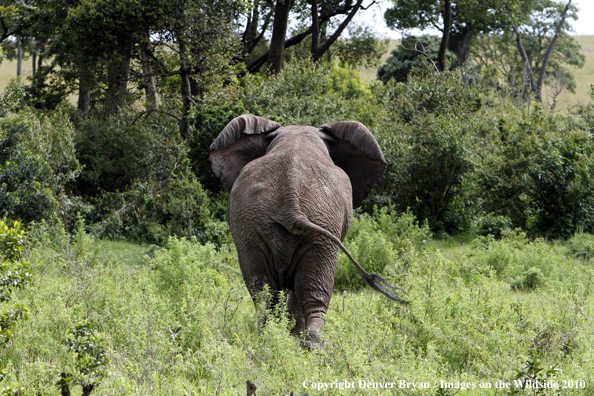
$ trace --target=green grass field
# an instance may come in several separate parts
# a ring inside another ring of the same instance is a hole
[[[586,61],[584,67],[580,69],[573,67],[569,67],[575,77],[577,85],[576,93],[564,92],[561,94],[559,100],[562,105],[567,106],[578,103],[586,103],[590,100],[588,95],[590,84],[594,84],[594,36],[577,36],[576,38],[582,47],[581,51],[586,57]]]
[[[289,333],[291,323],[286,317],[266,314],[262,304],[254,306],[239,272],[236,254],[232,246],[216,247],[172,239],[165,250],[125,242],[97,241],[81,231],[71,238],[58,227],[39,226],[31,232],[25,255],[32,265],[33,278],[29,287],[16,293],[13,301],[28,306],[30,319],[17,323],[12,344],[0,351],[0,359],[5,367],[3,387],[23,388],[19,395],[60,395],[56,382],[60,372],[72,374],[71,390],[79,395],[81,378],[98,382],[93,395],[246,395],[246,379],[258,385],[257,395],[503,395],[507,393],[496,385],[506,384],[520,395],[591,395],[594,391],[594,311],[593,280],[594,236],[579,233],[567,242],[528,241],[521,233],[509,233],[501,242],[486,238],[433,240],[418,248],[402,239],[400,250],[377,242],[388,235],[374,230],[370,246],[362,236],[370,220],[358,219],[346,243],[367,269],[379,258],[385,262],[388,279],[406,288],[410,306],[395,303],[361,285],[334,294],[327,316],[323,349],[305,352]],[[88,320],[110,359],[103,376],[78,374],[77,360],[64,341],[76,322]],[[541,393],[517,387],[524,381],[538,381],[565,389]],[[337,274],[345,272],[345,257],[339,256]]]

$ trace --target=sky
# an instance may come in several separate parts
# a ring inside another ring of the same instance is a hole
[[[386,9],[392,6],[392,1],[383,0],[379,2],[367,11],[359,13],[355,19],[360,23],[372,25],[378,32],[386,38],[395,39],[401,38],[401,33],[390,30],[386,25],[383,19],[383,15]],[[571,2],[579,8],[579,19],[576,21],[570,19],[569,22],[573,27],[575,35],[594,35],[594,0],[574,0]],[[410,33],[415,34],[420,34],[419,30],[411,30]],[[437,34],[437,30],[432,32],[426,32]]]

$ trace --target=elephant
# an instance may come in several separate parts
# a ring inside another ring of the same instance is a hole
[[[253,115],[243,115],[230,121],[210,146],[210,158],[212,171],[230,191],[228,207],[228,222],[237,251],[243,279],[254,301],[267,284],[274,297],[281,291],[287,292],[287,309],[295,320],[294,334],[305,332],[304,347],[318,347],[333,289],[336,261],[339,248],[345,252],[367,284],[392,300],[407,303],[389,290],[398,288],[391,285],[379,275],[366,273],[342,244],[351,223],[353,208],[359,207],[372,189],[381,183],[387,165],[380,147],[371,132],[360,122],[346,121],[323,125],[320,129],[308,126],[282,126],[277,122]]]

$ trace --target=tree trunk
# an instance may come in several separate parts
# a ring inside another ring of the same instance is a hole
[[[88,118],[90,102],[90,87],[89,80],[88,69],[80,72],[79,79],[78,105],[78,110],[84,119]]]
[[[86,384],[82,386],[82,388],[83,392],[82,392],[81,396],[89,396],[93,390],[94,389],[94,385],[90,384]]]
[[[545,55],[539,75],[539,78],[537,84],[538,93],[537,94],[537,100],[542,103],[542,88],[546,72],[546,68],[551,56],[552,51],[561,32],[566,19],[566,16],[572,0],[569,0],[566,5],[563,12],[561,20],[558,25],[554,36],[546,51]]]
[[[318,51],[320,34],[320,29],[318,11],[318,4],[317,0],[312,0],[311,10],[312,18],[312,33],[311,54],[312,56]]]
[[[452,20],[451,0],[444,0],[444,4],[442,10],[442,15],[444,27],[443,30],[443,34],[438,53],[438,67],[440,71],[444,71],[446,68],[446,52],[448,45],[449,38],[451,30]]]
[[[69,388],[69,384],[67,380],[67,376],[66,373],[60,373],[60,378],[57,383],[57,384],[60,388],[61,392],[61,396],[71,396],[71,393]]]
[[[113,114],[117,113],[120,106],[122,105],[127,93],[127,88],[129,77],[129,73],[131,57],[131,48],[125,48],[120,52],[120,56],[116,56],[115,59],[111,60],[108,65],[108,73],[107,78],[108,82],[107,93],[107,106]]]
[[[17,76],[21,76],[22,74],[22,63],[23,53],[22,46],[22,42],[20,38],[16,38],[17,56]]]
[[[513,27],[516,37],[516,41],[518,49],[523,60],[525,64],[525,70],[527,74],[531,89],[536,95],[537,99],[541,96],[535,81],[534,77],[534,73],[530,62],[524,48],[520,32],[518,26],[514,22]]]
[[[560,21],[557,27],[553,38],[546,51],[540,71],[538,81],[535,81],[535,78],[533,70],[527,55],[523,46],[521,35],[517,24],[513,24],[514,33],[516,34],[516,38],[517,46],[523,61],[524,61],[530,83],[531,90],[535,93],[537,100],[542,103],[542,88],[546,72],[546,68],[551,56],[552,51],[561,32],[566,19],[567,13],[572,0],[569,0],[565,7]]]
[[[458,67],[462,68],[468,60],[471,41],[475,33],[474,29],[471,25],[467,25],[464,30],[459,40],[455,40],[455,46],[454,51]],[[455,37],[450,37],[450,39],[455,39]]]
[[[347,17],[339,26],[333,34],[325,40],[322,46],[311,56],[314,61],[319,60],[323,56],[325,52],[329,52],[330,46],[336,42],[342,33],[348,25],[352,20],[358,11],[362,7],[363,0],[358,0],[351,10]]]
[[[190,132],[188,120],[192,102],[190,74],[190,69],[187,58],[186,46],[184,41],[180,40],[178,43],[180,58],[180,76],[182,81],[181,85],[182,107],[182,113],[180,121],[180,134],[182,138],[187,139],[190,137]]]
[[[34,51],[32,54],[32,74],[34,75],[36,72],[36,54]]]
[[[150,42],[146,41],[144,45],[145,49],[142,56],[142,61],[143,81],[145,92],[145,98],[150,108],[154,110],[158,110],[159,105],[158,100],[158,96],[156,83],[152,68],[151,62],[151,58],[149,54],[150,48]],[[147,34],[147,39],[151,39],[148,36]]]
[[[288,24],[289,14],[293,4],[292,0],[277,0],[275,8],[275,12],[273,26],[273,31],[269,49],[268,62],[270,66],[270,71],[277,74],[282,69],[286,35]]]

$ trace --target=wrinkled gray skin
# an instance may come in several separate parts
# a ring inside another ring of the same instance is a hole
[[[384,287],[392,287],[377,275],[366,273],[356,262],[341,243],[347,233],[351,222],[353,206],[358,206],[371,189],[381,182],[386,165],[383,155],[371,133],[361,123],[345,122],[326,125],[321,129],[305,126],[280,127],[277,123],[256,116],[246,115],[235,119],[224,129],[211,147],[211,157],[213,171],[231,191],[229,202],[229,224],[237,250],[242,274],[247,287],[253,298],[268,284],[274,296],[281,290],[288,292],[288,309],[296,321],[294,332],[298,334],[307,330],[305,347],[317,345],[332,294],[337,254],[339,247],[344,250],[370,285],[390,298],[401,301]]]

